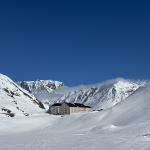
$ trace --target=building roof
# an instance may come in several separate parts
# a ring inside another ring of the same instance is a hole
[[[78,107],[74,104],[72,103],[68,103],[66,102],[64,103],[71,107]]]
[[[63,104],[59,103],[56,103],[54,104],[50,106],[61,106]]]
[[[74,103],[76,106],[81,107],[88,108],[92,108],[89,106],[87,106],[83,104],[78,103]]]
[[[78,107],[91,108],[90,106],[87,106],[83,104],[78,103],[74,103],[62,102],[64,103],[71,107]],[[61,103],[56,103],[51,106],[61,106],[63,104]]]

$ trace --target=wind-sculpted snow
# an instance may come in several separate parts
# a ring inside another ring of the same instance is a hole
[[[6,115],[7,116],[13,117],[19,115],[28,116],[32,114],[34,114],[41,111],[42,113],[43,104],[40,102],[32,95],[25,90],[23,89],[11,80],[11,79],[4,75],[0,74],[0,115],[2,116]]]

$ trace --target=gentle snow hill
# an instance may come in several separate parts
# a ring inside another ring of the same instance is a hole
[[[102,83],[93,85],[72,87],[63,87],[58,89],[54,91],[49,94],[49,103],[52,104],[58,102],[62,102],[64,101],[74,103],[82,103],[90,106],[97,110],[109,108],[117,104],[122,101],[123,101],[130,96],[136,91],[140,88],[145,86],[148,85],[149,85],[149,81],[142,81],[126,80],[121,78],[117,78],[119,79],[112,80]]]
[[[150,86],[145,86],[147,87],[143,87],[138,90],[132,95],[125,100],[127,101],[123,101],[108,111],[112,112],[111,113],[111,115],[108,115],[103,121],[103,123],[107,123],[106,124],[110,123],[116,126],[120,126],[135,125],[135,126],[141,123],[150,123]]]
[[[33,114],[35,114],[43,111],[42,107],[43,108],[44,108],[42,103],[40,102],[31,94],[30,93],[19,86],[9,78],[7,76],[0,74],[0,116],[4,116],[5,115],[13,117],[14,115],[17,116],[17,115],[26,116]]]
[[[26,90],[32,94],[38,99],[42,102],[46,102],[49,101],[49,94],[54,90],[63,86],[65,85],[62,82],[50,80],[38,80],[34,81],[20,81],[16,83]]]

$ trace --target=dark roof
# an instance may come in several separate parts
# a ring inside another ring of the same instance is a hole
[[[83,104],[77,103],[73,103],[63,102],[66,104],[71,107],[78,107],[91,108],[90,106],[86,106]],[[52,105],[50,106],[61,106],[63,104],[61,103],[56,103]]]
[[[88,108],[92,108],[89,106],[87,106],[83,104],[78,103],[74,103],[76,106],[81,107]]]
[[[64,102],[69,106],[72,107],[77,107],[75,104],[71,103]]]
[[[59,103],[56,103],[54,104],[50,106],[61,106],[63,104]]]

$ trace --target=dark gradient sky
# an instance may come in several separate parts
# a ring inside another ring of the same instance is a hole
[[[75,0],[61,1],[55,0],[39,0],[23,0],[19,1],[11,0],[0,1],[0,72],[7,75],[16,80],[54,79],[62,81],[69,85],[86,84],[98,82],[109,79],[120,77],[139,79],[150,79],[150,2],[141,0],[141,1],[124,0],[114,1],[109,1],[93,0],[89,1]]]

